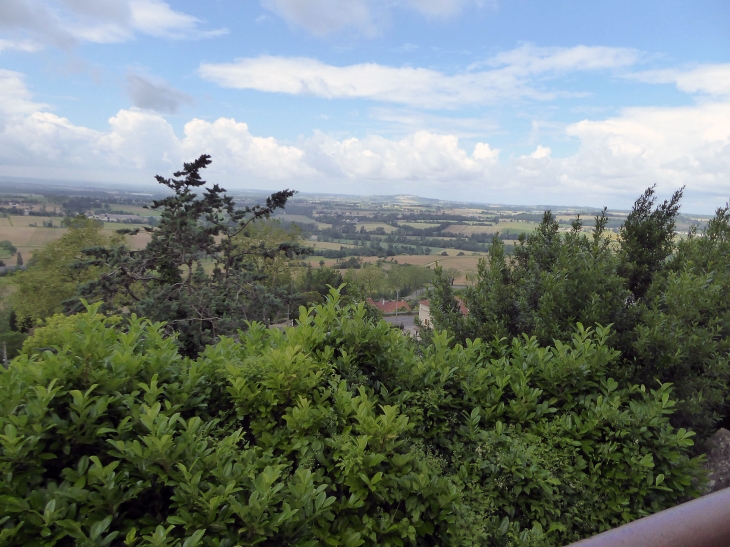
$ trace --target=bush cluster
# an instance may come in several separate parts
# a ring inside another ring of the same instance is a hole
[[[423,353],[384,322],[373,322],[364,305],[344,305],[334,289],[324,305],[301,310],[298,326],[282,332],[252,322],[234,338],[223,338],[194,359],[181,356],[174,339],[164,336],[161,324],[134,317],[123,323],[100,315],[93,306],[56,330],[45,330],[0,377],[0,545],[153,545],[157,546],[314,545],[561,545],[673,505],[695,493],[700,463],[688,455],[693,433],[673,429],[667,420],[674,407],[668,384],[649,390],[609,378],[606,372],[618,353],[606,345],[609,329],[577,327],[569,341],[542,348],[534,337],[456,345],[442,332]]]

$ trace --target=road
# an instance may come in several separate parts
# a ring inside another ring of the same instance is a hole
[[[397,319],[395,315],[390,315],[383,318],[389,323],[397,324],[403,323],[405,327],[415,327],[415,320],[417,317],[417,315],[404,315],[398,314]]]

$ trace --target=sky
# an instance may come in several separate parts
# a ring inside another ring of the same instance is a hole
[[[414,194],[425,197],[485,203],[579,205],[627,209],[648,186],[655,185],[661,199],[685,185],[684,211],[710,214],[730,199],[730,1],[721,0],[289,0],[0,0],[0,178],[19,180],[47,179],[125,185],[153,184],[155,174],[168,176],[203,153],[213,156],[205,177],[226,187],[368,195]]]

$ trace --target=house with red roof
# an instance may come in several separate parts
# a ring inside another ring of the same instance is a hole
[[[411,309],[407,302],[403,300],[395,301],[389,301],[383,300],[380,302],[373,301],[371,298],[366,298],[367,303],[377,308],[385,314],[393,314],[397,311],[402,312],[410,312]]]

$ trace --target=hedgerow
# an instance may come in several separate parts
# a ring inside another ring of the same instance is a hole
[[[385,323],[370,320],[364,305],[344,305],[334,290],[325,304],[301,312],[298,325],[283,332],[252,323],[235,338],[224,338],[193,360],[181,357],[175,340],[164,336],[161,324],[134,317],[123,324],[104,317],[91,305],[47,352],[20,355],[0,377],[0,544],[33,546],[72,545],[152,545],[157,546],[314,545],[561,545],[673,505],[696,494],[700,463],[688,455],[693,433],[671,428],[668,418],[674,407],[669,384],[647,387],[621,384],[604,373],[618,355],[605,344],[610,329],[577,327],[571,341],[544,348],[530,338],[453,345],[446,334],[437,334],[425,354]],[[47,338],[27,348],[46,347]]]

